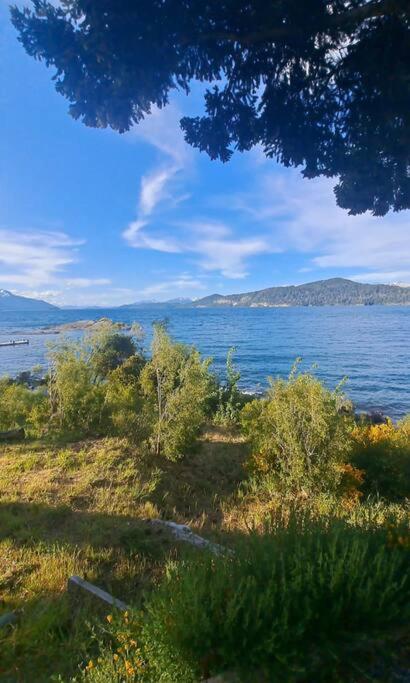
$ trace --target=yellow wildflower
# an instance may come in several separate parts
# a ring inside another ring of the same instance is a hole
[[[108,623],[112,623],[113,619],[112,615],[107,615],[106,619]]]

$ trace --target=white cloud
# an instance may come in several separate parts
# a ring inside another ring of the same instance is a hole
[[[65,286],[69,288],[87,288],[97,286],[111,285],[111,280],[107,278],[89,278],[77,277],[64,280]]]
[[[57,274],[70,264],[74,263],[76,259],[76,249],[82,242],[74,240],[64,233],[39,231],[15,231],[0,229],[0,282],[33,287],[54,281]]]
[[[265,238],[256,236],[251,238],[235,239],[232,229],[224,223],[200,220],[189,222],[173,223],[174,232],[179,231],[171,237],[165,236],[156,232],[144,230],[146,223],[142,221],[136,221],[130,224],[124,234],[130,246],[170,253],[178,253],[191,255],[199,267],[205,271],[217,271],[229,279],[244,278],[247,274],[245,263],[248,258],[260,254],[281,251],[277,248],[273,248]]]
[[[123,237],[127,241],[129,245],[135,248],[141,248],[150,249],[163,252],[172,253],[179,253],[181,250],[176,240],[165,236],[153,236],[142,228],[148,225],[146,221],[138,219],[138,220],[131,222],[123,233]]]
[[[134,246],[133,238],[160,204],[165,202],[172,207],[189,198],[189,194],[185,193],[181,194],[177,191],[177,178],[191,166],[193,152],[192,148],[185,143],[179,122],[182,115],[175,104],[170,104],[166,110],[153,107],[152,113],[130,131],[126,137],[130,140],[145,141],[167,158],[157,168],[142,177],[138,202],[137,219],[130,224],[123,234],[124,238]],[[140,242],[140,235],[136,241]]]
[[[236,240],[230,227],[221,222],[202,220],[194,220],[188,223],[174,223],[165,231],[151,225],[153,216],[159,205],[165,203],[168,209],[187,199],[190,195],[176,193],[176,179],[192,168],[192,149],[185,143],[179,124],[181,114],[175,105],[170,105],[164,115],[163,110],[157,109],[130,133],[131,138],[143,139],[167,157],[167,161],[142,178],[138,202],[137,216],[123,232],[123,237],[132,248],[147,249],[168,253],[191,254],[199,267],[205,271],[218,271],[229,279],[244,278],[247,274],[245,263],[247,258],[272,250],[266,240],[260,237],[245,238]],[[155,293],[157,284],[148,290]],[[173,232],[169,234],[171,227]]]
[[[410,283],[410,270],[404,270],[400,271],[371,272],[355,274],[350,276],[351,279],[359,282],[372,283],[401,284]]]
[[[141,186],[139,202],[139,212],[141,216],[150,216],[158,204],[170,197],[168,188],[167,187],[170,181],[180,169],[176,166],[168,166],[166,167],[157,169],[151,173],[143,177],[141,181]]]
[[[271,232],[270,242],[281,250],[304,253],[308,260],[306,267],[342,270],[363,269],[362,279],[370,278],[390,281],[407,272],[410,261],[410,212],[406,211],[381,218],[367,214],[352,216],[337,206],[332,188],[334,181],[321,178],[312,180],[304,180],[296,170],[279,173],[264,173],[259,176],[257,189],[252,193],[237,195],[225,200],[232,210],[248,215]]]
[[[192,297],[192,290],[197,291],[201,291],[205,289],[204,283],[199,279],[187,274],[181,274],[178,277],[161,282],[155,284],[144,288],[141,292],[141,299],[159,296],[162,298],[169,298],[182,295],[188,297]]]
[[[174,165],[181,168],[187,166],[192,159],[193,153],[193,149],[186,143],[179,123],[182,116],[182,114],[176,104],[172,103],[162,110],[154,105],[150,114],[124,136],[131,141],[145,141],[173,161]]]
[[[74,240],[65,233],[48,231],[15,231],[0,229],[0,285],[11,288],[13,293],[34,298],[40,298],[58,304],[75,303],[76,298],[81,298],[81,294],[73,294],[73,290],[90,289],[97,287],[104,287],[111,284],[110,278],[70,277],[65,276],[64,271],[77,261],[77,249],[84,243],[78,240]]]

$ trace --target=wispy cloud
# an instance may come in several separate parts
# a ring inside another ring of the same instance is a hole
[[[249,216],[256,223],[270,230],[270,243],[283,251],[304,254],[307,260],[306,268],[333,269],[350,276],[349,269],[355,277],[375,281],[390,281],[406,274],[410,260],[410,211],[389,215],[380,219],[369,214],[350,216],[343,210],[337,207],[332,189],[332,181],[324,179],[304,180],[295,172],[270,173],[265,170],[259,177],[253,192],[239,194],[223,200],[234,212]],[[357,268],[363,269],[363,273],[357,276]]]
[[[141,297],[142,299],[159,296],[161,299],[173,297],[179,295],[190,297],[192,296],[193,291],[202,291],[206,288],[204,284],[200,279],[188,274],[182,274],[178,276],[161,282],[156,283],[141,290]]]
[[[83,242],[70,238],[66,233],[38,231],[15,231],[0,229],[0,282],[32,287],[36,287],[54,281],[57,275],[66,267],[76,261],[76,250]]]
[[[152,115],[132,131],[131,136],[144,140],[156,148],[165,158],[158,167],[142,178],[141,182],[136,219],[129,223],[122,236],[132,248],[148,249],[166,253],[187,254],[192,257],[197,266],[204,271],[217,271],[229,279],[243,278],[247,275],[246,260],[250,257],[272,250],[266,240],[260,237],[236,239],[231,227],[222,222],[194,219],[189,222],[175,222],[166,221],[165,227],[160,228],[154,223],[153,214],[162,204],[168,210],[189,197],[186,193],[177,193],[175,183],[178,176],[180,180],[193,166],[193,151],[184,141],[179,125],[180,111],[173,105],[167,109],[166,118],[161,110],[155,109]]]
[[[153,213],[162,204],[166,203],[168,208],[175,206],[189,198],[190,194],[178,192],[178,185],[177,181],[191,166],[193,150],[185,143],[179,124],[181,113],[175,105],[170,105],[166,112],[154,106],[151,114],[128,134],[128,139],[147,142],[161,153],[162,158],[158,166],[142,177],[137,205],[137,218],[131,222],[123,233],[124,238],[132,247],[149,248],[172,252],[177,251],[173,242],[163,237],[159,240],[148,236],[145,229],[148,225]]]
[[[245,278],[248,273],[246,263],[249,258],[257,255],[281,250],[274,247],[262,236],[257,236],[248,238],[236,239],[231,227],[223,223],[203,220],[174,223],[170,226],[175,234],[171,237],[152,231],[142,231],[144,226],[137,221],[129,226],[128,231],[132,231],[132,237],[129,241],[130,245],[136,248],[150,249],[162,252],[185,254],[203,271],[217,271],[225,277],[231,279]]]
[[[105,286],[111,284],[111,280],[107,278],[91,278],[78,277],[74,278],[64,279],[64,285],[69,288],[85,288]]]

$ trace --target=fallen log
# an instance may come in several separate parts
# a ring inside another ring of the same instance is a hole
[[[150,523],[156,526],[162,526],[169,529],[171,532],[179,541],[186,542],[196,547],[209,550],[217,555],[233,555],[233,551],[222,546],[216,543],[214,543],[192,532],[189,526],[175,523],[175,522],[158,519],[153,519]]]
[[[7,430],[9,431],[0,432],[0,441],[10,441],[23,440],[25,437],[25,432],[24,428],[17,428],[19,429]]]
[[[68,580],[67,588],[71,601],[82,604],[86,601],[90,601],[100,608],[103,607],[108,609],[115,608],[123,612],[128,610],[129,608],[124,602],[116,598],[107,592],[85,580],[78,576],[73,575]]]

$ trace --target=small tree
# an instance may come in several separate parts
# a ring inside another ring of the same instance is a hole
[[[191,347],[172,341],[164,326],[158,323],[154,327],[154,336],[152,344],[152,358],[141,371],[141,385],[147,401],[146,410],[152,425],[154,450],[157,455],[163,454],[172,461],[183,456],[187,448],[194,444],[205,417],[206,405],[209,395],[211,378],[209,372],[210,359],[202,360],[198,351]]]
[[[337,489],[342,476],[342,465],[347,459],[351,445],[351,433],[353,422],[351,415],[339,413],[338,406],[340,393],[338,389],[332,392],[326,389],[315,377],[308,373],[298,373],[296,365],[287,381],[279,379],[271,382],[267,398],[252,401],[242,410],[242,421],[243,429],[250,442],[252,455],[250,463],[255,472],[272,474],[282,490],[292,493],[330,491]]]

